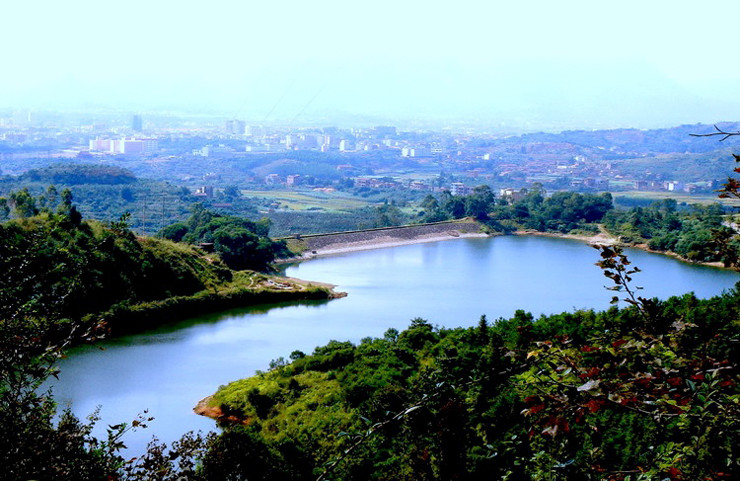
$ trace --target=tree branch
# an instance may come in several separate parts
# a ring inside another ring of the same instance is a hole
[[[715,124],[714,127],[716,131],[711,133],[703,134],[689,134],[690,136],[699,137],[705,137],[718,136],[720,135],[725,136],[719,140],[723,141],[730,137],[740,135],[740,131],[734,132],[728,132],[721,129]]]

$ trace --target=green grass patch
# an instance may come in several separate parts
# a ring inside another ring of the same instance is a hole
[[[352,196],[342,192],[329,193],[317,191],[289,190],[257,191],[258,190],[243,190],[242,194],[249,197],[254,197],[262,199],[268,199],[280,202],[282,207],[294,210],[312,210],[321,209],[331,212],[340,212],[365,207],[372,204],[366,200]]]

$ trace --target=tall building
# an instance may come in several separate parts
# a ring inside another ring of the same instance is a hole
[[[225,125],[225,129],[227,133],[239,135],[245,134],[245,130],[246,126],[244,121],[233,119],[235,120],[230,120],[226,121]]]
[[[132,130],[136,132],[141,132],[143,128],[142,116],[138,115],[133,115],[132,120]]]

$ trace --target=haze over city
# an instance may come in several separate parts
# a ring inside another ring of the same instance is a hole
[[[420,121],[441,126],[457,121],[505,130],[559,130],[571,128],[654,127],[733,120],[740,111],[740,94],[733,87],[740,79],[740,67],[731,57],[740,5],[724,0],[699,9],[694,2],[502,2],[464,1],[450,2],[341,2],[337,0],[261,2],[218,1],[213,3],[135,0],[114,6],[86,0],[62,2],[13,2],[4,8],[5,25],[0,34],[5,49],[0,87],[0,108],[172,111],[220,115],[262,123],[338,123],[350,118],[365,123]]]

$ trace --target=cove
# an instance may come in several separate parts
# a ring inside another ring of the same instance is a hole
[[[364,337],[382,336],[388,328],[404,329],[417,316],[443,327],[474,326],[484,313],[490,321],[511,316],[520,308],[538,315],[581,309],[607,309],[613,293],[603,288],[610,283],[595,265],[599,252],[582,242],[557,238],[507,236],[503,237],[461,239],[372,250],[319,258],[288,267],[285,275],[335,284],[349,296],[337,300],[260,306],[198,317],[145,333],[112,339],[97,346],[77,347],[60,364],[60,379],[53,384],[55,398],[62,408],[69,406],[82,419],[100,406],[102,419],[95,434],[104,436],[106,425],[129,421],[146,409],[155,419],[148,429],[131,434],[125,439],[132,456],[141,453],[153,435],[169,443],[188,430],[214,430],[214,421],[192,414],[193,405],[222,385],[267,369],[270,360],[289,356],[294,349],[309,352],[333,339],[357,342]],[[683,263],[669,257],[627,249],[630,261],[644,271],[635,275],[634,285],[643,287],[641,296],[664,298],[693,291],[700,297],[710,297],[734,286],[740,277],[736,272]]]

